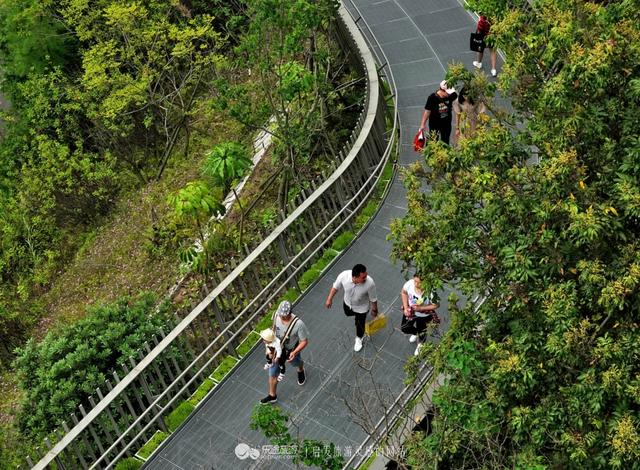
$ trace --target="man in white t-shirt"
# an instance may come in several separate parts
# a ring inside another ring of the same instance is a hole
[[[370,309],[373,317],[377,316],[378,312],[377,298],[375,284],[373,280],[367,273],[366,267],[361,264],[356,264],[352,270],[345,270],[339,274],[330,290],[325,303],[327,309],[331,309],[333,298],[340,288],[344,290],[343,310],[346,316],[354,316],[356,332],[354,351],[359,352],[362,348],[362,341],[365,331],[365,324],[367,315]]]

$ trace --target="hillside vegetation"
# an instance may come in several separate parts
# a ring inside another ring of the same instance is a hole
[[[142,344],[176,308],[164,305],[161,316],[151,304],[161,301],[172,284],[185,273],[188,279],[175,302],[184,301],[246,243],[259,239],[287,212],[287,203],[332,163],[361,110],[362,81],[332,37],[337,5],[331,1],[152,1],[4,0],[0,6],[0,45],[4,75],[2,89],[13,105],[4,116],[6,126],[0,149],[0,360],[3,400],[0,410],[0,463],[15,465],[48,435],[77,403],[87,404],[87,397],[106,369],[121,362],[129,351],[113,352],[104,363],[104,338],[91,334],[91,328],[111,328],[110,344]],[[262,129],[272,134],[272,146],[225,221],[211,222],[226,212],[220,202],[229,189],[250,170],[251,140]],[[133,338],[130,332],[145,314],[152,320],[149,326]],[[203,251],[192,249],[209,232]]]

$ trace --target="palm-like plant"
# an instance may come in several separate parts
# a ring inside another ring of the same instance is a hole
[[[212,179],[214,183],[222,188],[224,193],[227,194],[231,188],[233,181],[242,177],[251,166],[252,162],[243,146],[234,142],[226,142],[215,146],[206,157],[202,173]]]
[[[233,182],[242,177],[251,166],[252,162],[245,147],[235,142],[227,142],[216,145],[206,157],[202,171],[204,175],[212,179],[215,184],[223,189],[223,193],[227,194],[231,189],[240,209],[240,229],[238,246],[240,247],[242,243],[243,226],[244,216],[244,210],[238,194],[232,186]]]

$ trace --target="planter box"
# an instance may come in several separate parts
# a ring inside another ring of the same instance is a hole
[[[217,383],[210,378],[207,378],[197,389],[190,397],[187,401],[193,405],[197,407],[211,390],[212,390],[216,387]]]
[[[135,455],[135,457],[141,460],[146,462],[153,454],[157,450],[160,445],[169,435],[168,433],[158,430],[154,434],[138,451]]]
[[[219,383],[233,368],[237,364],[239,360],[232,356],[226,356],[222,362],[213,372],[209,377],[212,380],[217,383]]]
[[[236,350],[240,358],[244,357],[261,339],[259,333],[255,331],[251,331],[251,332],[240,344]]]

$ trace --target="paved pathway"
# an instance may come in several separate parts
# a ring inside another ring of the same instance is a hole
[[[403,387],[403,364],[415,348],[394,327],[400,323],[399,293],[404,280],[399,267],[389,262],[390,244],[386,239],[391,220],[402,216],[406,212],[405,190],[396,179],[382,209],[365,232],[298,304],[294,311],[303,318],[311,333],[310,345],[303,352],[307,373],[307,383],[301,387],[297,385],[293,368],[288,368],[286,380],[278,386],[279,406],[292,418],[300,437],[331,440],[345,456],[354,451],[365,438],[365,432],[356,422],[349,408],[367,407],[377,421],[385,402],[390,403]],[[475,28],[475,19],[455,0],[354,0],[385,53],[392,68],[398,90],[397,95],[403,138],[399,163],[404,166],[419,158],[410,146],[416,131],[427,95],[435,90],[444,76],[447,63],[460,60],[470,69],[475,55],[468,50],[469,33]],[[258,347],[243,361],[232,376],[219,386],[186,424],[148,462],[146,468],[157,469],[279,469],[294,468],[290,461],[273,459],[263,454],[258,460],[236,458],[234,450],[240,442],[260,450],[267,442],[259,433],[249,429],[249,417],[256,402],[266,394],[266,374],[262,369],[264,352]],[[375,335],[359,354],[353,352],[354,326],[341,312],[341,297],[337,297],[332,310],[324,309],[324,299],[337,273],[358,263],[364,263],[378,285],[379,305],[392,319],[386,330]],[[446,301],[439,310],[445,327],[448,320]]]

